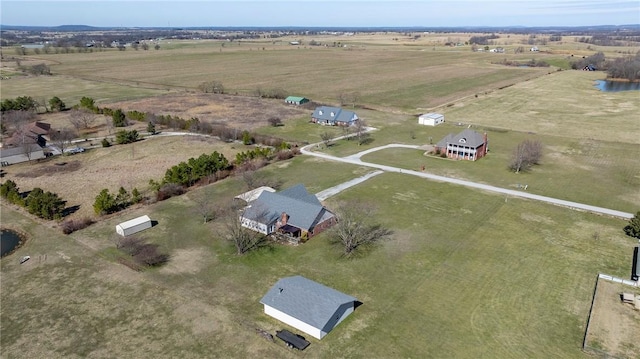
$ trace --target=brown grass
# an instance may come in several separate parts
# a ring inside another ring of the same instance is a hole
[[[214,139],[204,140],[190,136],[175,136],[171,137],[153,137],[133,144],[91,149],[84,153],[71,156],[57,157],[43,163],[26,163],[5,167],[6,178],[14,180],[22,191],[30,190],[37,187],[56,193],[67,201],[67,206],[81,206],[71,217],[94,216],[93,202],[101,189],[106,188],[113,193],[121,186],[130,192],[135,187],[145,195],[150,195],[148,185],[149,179],[160,180],[168,168],[192,157],[196,157],[203,153],[210,153],[217,151],[232,159],[237,151],[230,146]]]
[[[630,292],[640,296],[640,290],[624,285],[599,279],[597,287],[597,292],[595,297],[589,330],[587,334],[587,347],[607,354],[619,358],[637,358],[640,348],[638,341],[640,337],[640,311],[634,310],[632,305],[622,303],[620,297],[621,292]]]

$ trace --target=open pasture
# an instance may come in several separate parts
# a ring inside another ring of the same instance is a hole
[[[282,276],[300,274],[332,286],[358,298],[365,304],[322,341],[313,340],[304,355],[313,358],[382,358],[415,356],[492,357],[546,357],[583,358],[580,348],[590,304],[594,275],[600,271],[624,277],[630,270],[630,261],[619,253],[632,247],[632,241],[619,231],[624,222],[529,201],[510,199],[397,174],[382,174],[329,200],[329,208],[341,201],[365,200],[377,203],[379,220],[394,230],[394,237],[365,256],[351,261],[341,258],[323,234],[300,246],[277,246],[240,257],[221,239],[223,223],[218,220],[205,224],[190,209],[192,196],[211,196],[221,203],[244,190],[243,184],[232,178],[147,207],[128,210],[67,237],[45,227],[31,225],[32,221],[3,206],[3,218],[27,227],[33,238],[13,256],[2,260],[2,355],[39,355],[48,349],[48,357],[136,357],[143,354],[158,357],[289,357],[294,355],[280,343],[269,343],[254,332],[257,327],[273,333],[283,325],[265,316],[258,301],[270,286]],[[136,273],[114,261],[113,226],[124,219],[147,213],[159,224],[141,235],[170,252],[171,260],[165,268]],[[301,182],[314,191],[330,185],[335,163],[309,158],[298,158],[277,170],[288,185]],[[356,177],[363,170],[346,164],[339,172]],[[22,254],[31,254],[33,260],[21,267],[15,259]],[[316,171],[312,176],[298,176],[311,167]]]
[[[221,81],[229,94],[252,94],[258,89],[282,88],[291,94],[305,96],[320,102],[336,102],[339,94],[347,92],[360,92],[360,103],[381,108],[398,108],[412,111],[418,108],[429,108],[446,103],[456,98],[516,83],[546,73],[549,69],[507,68],[489,63],[499,58],[495,54],[454,51],[424,47],[355,46],[346,48],[330,47],[297,47],[283,44],[276,49],[247,48],[247,44],[239,42],[224,43],[208,42],[208,46],[199,46],[153,51],[107,51],[101,52],[45,55],[59,64],[51,65],[51,71],[56,74],[135,87],[182,90],[196,90],[200,83],[214,80]],[[88,91],[83,95],[92,96]],[[242,48],[229,50],[235,46]]]

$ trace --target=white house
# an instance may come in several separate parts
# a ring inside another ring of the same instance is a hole
[[[142,216],[116,225],[116,232],[123,237],[137,233],[141,231],[152,227],[152,223],[150,219],[147,215]]]
[[[266,294],[259,302],[264,305],[265,313],[317,339],[321,339],[354,311],[357,299],[348,295],[301,276],[294,276],[280,279]]]
[[[418,119],[418,123],[422,125],[433,126],[439,125],[445,121],[444,116],[444,115],[437,113],[428,113],[426,114],[420,115]]]

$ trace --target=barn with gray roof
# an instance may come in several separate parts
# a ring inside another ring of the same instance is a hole
[[[357,299],[334,289],[301,276],[293,276],[280,279],[264,296],[260,302],[264,307],[265,313],[317,339],[321,339],[348,316],[353,312],[356,305]]]
[[[335,224],[336,220],[335,215],[323,206],[315,195],[308,193],[304,185],[299,184],[279,192],[262,191],[257,199],[249,203],[241,215],[241,223],[245,227],[267,235],[276,232],[283,233],[298,238],[310,238]]]

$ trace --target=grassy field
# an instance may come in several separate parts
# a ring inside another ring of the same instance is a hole
[[[581,347],[597,272],[628,278],[633,241],[621,231],[626,221],[387,172],[327,200],[327,206],[334,209],[341,202],[366,201],[378,205],[377,220],[395,231],[392,239],[356,260],[344,260],[323,234],[299,247],[276,245],[239,257],[224,239],[222,219],[203,224],[193,199],[211,195],[221,205],[249,188],[238,178],[230,178],[159,203],[131,207],[69,236],[62,235],[55,222],[40,222],[1,202],[2,225],[25,230],[31,237],[16,253],[1,260],[0,356],[63,358],[199,358],[203,357],[274,358],[398,358],[403,357],[584,358]],[[85,95],[105,104],[217,121],[224,118],[260,133],[302,142],[318,142],[325,130],[339,136],[343,131],[309,123],[310,111],[295,109],[282,116],[285,126],[268,127],[263,118],[278,109],[254,97],[233,101],[193,93],[200,82],[220,79],[231,94],[279,87],[320,102],[335,103],[338,93],[358,91],[362,107],[354,111],[376,129],[369,143],[359,147],[355,141],[338,141],[324,151],[341,157],[388,143],[425,145],[468,127],[489,133],[490,155],[474,163],[425,157],[423,151],[398,149],[369,153],[363,160],[436,173],[514,189],[516,184],[528,184],[531,192],[635,213],[640,202],[640,146],[638,122],[640,99],[635,93],[600,93],[591,85],[602,73],[513,68],[490,63],[504,58],[527,60],[534,56],[565,66],[569,55],[591,55],[585,44],[567,42],[551,45],[542,53],[517,55],[472,53],[468,47],[444,47],[445,41],[465,41],[469,34],[449,34],[395,39],[397,34],[317,38],[323,42],[342,41],[347,47],[288,46],[288,39],[233,42],[207,41],[163,42],[161,50],[40,55],[31,62],[46,60],[55,76],[2,79],[2,99],[25,95],[39,99],[59,96],[71,106]],[[76,215],[91,215],[93,200],[101,188],[145,189],[149,179],[160,179],[168,167],[202,153],[221,152],[231,159],[244,145],[172,137],[145,140],[133,145],[100,148],[36,165],[27,164],[2,168],[24,190],[37,186],[58,193],[72,205],[82,205]],[[357,297],[364,305],[321,341],[311,339],[312,345],[302,353],[290,352],[281,342],[269,343],[256,334],[256,327],[273,333],[285,325],[263,314],[259,300],[276,280],[297,273]],[[260,170],[286,187],[301,182],[313,194],[372,171],[368,168],[300,156]],[[114,225],[145,213],[159,224],[142,235],[171,255],[166,266],[137,273],[117,262]],[[513,174],[505,170],[512,149],[525,138],[539,139],[546,146],[543,162],[529,173]],[[416,114],[430,111],[444,112],[447,123],[435,128],[417,125]],[[501,37],[497,46],[521,47],[523,36]],[[65,114],[53,114],[52,119],[66,126]],[[30,254],[31,260],[20,266],[17,258]]]
[[[381,358],[414,356],[493,357],[582,357],[581,347],[595,274],[600,271],[624,277],[630,270],[630,261],[619,252],[629,253],[634,242],[619,231],[624,222],[529,201],[509,199],[395,174],[383,174],[328,201],[331,208],[339,201],[368,200],[378,204],[380,220],[395,231],[393,238],[361,259],[344,260],[322,235],[299,247],[277,246],[237,258],[231,246],[221,240],[220,222],[203,223],[192,210],[191,196],[213,196],[222,202],[245,189],[241,182],[228,180],[149,207],[128,210],[67,238],[3,206],[3,219],[28,229],[33,238],[12,257],[2,260],[2,356],[26,355],[56,357],[137,357],[143,354],[158,357],[288,357],[293,354],[280,343],[270,344],[254,333],[257,327],[273,332],[283,325],[264,315],[258,301],[268,288],[281,276],[301,274],[353,295],[365,304],[321,342],[314,339],[304,356]],[[159,224],[142,235],[171,253],[171,262],[161,269],[138,273],[114,262],[113,225],[125,219],[148,212]],[[300,157],[278,171],[288,184],[301,181],[313,191],[332,185],[336,180],[328,173],[336,164]],[[357,176],[364,170],[346,166],[339,171],[345,177]],[[16,257],[31,254],[32,261],[19,266]],[[317,172],[301,177],[297,174],[312,168]]]

